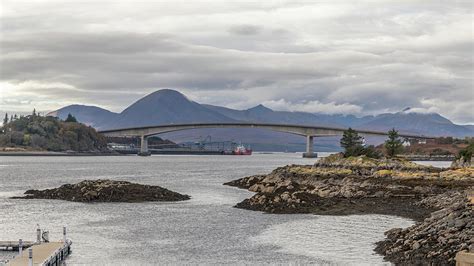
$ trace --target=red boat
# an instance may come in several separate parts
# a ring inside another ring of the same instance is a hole
[[[239,145],[233,150],[232,154],[235,155],[251,155],[252,153],[252,149],[248,148],[247,148],[243,145]]]

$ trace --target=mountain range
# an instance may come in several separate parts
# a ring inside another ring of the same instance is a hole
[[[69,113],[73,115],[81,122],[89,125],[97,129],[108,129],[168,124],[208,122],[235,122],[240,121],[270,123],[313,125],[337,127],[350,127],[371,130],[385,131],[395,128],[401,132],[437,136],[448,136],[459,137],[474,136],[474,125],[456,125],[448,119],[436,113],[417,113],[408,108],[396,113],[387,113],[371,116],[357,117],[353,115],[333,114],[334,115],[301,112],[275,111],[262,105],[244,110],[237,110],[224,107],[197,103],[175,90],[164,89],[156,91],[135,102],[120,113],[115,113],[99,107],[82,105],[69,105],[48,114],[65,119]],[[213,136],[215,140],[239,140],[263,146],[282,146],[277,150],[286,149],[292,145],[303,147],[304,139],[283,133],[252,129],[198,129],[190,131],[168,133],[163,136],[176,141],[185,141],[197,136]],[[330,150],[337,146],[337,142],[332,137],[325,141]]]

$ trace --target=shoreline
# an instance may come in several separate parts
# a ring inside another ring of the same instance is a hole
[[[127,156],[127,154],[111,153],[107,153],[85,152],[62,152],[40,151],[16,151],[8,152],[1,151],[0,156],[22,156],[26,157],[35,156],[54,156],[58,157],[75,156]]]
[[[26,157],[37,156],[67,157],[82,156],[126,156],[137,155],[137,153],[111,152],[103,153],[105,152],[64,152],[42,151],[0,151],[0,156],[22,156]],[[152,152],[152,155],[223,155],[217,152],[211,151],[202,152],[202,151],[189,152],[181,151],[159,151],[155,152]],[[401,156],[409,161],[417,162],[418,161],[431,161],[448,162],[452,162],[453,158],[439,157]],[[257,152],[256,150],[255,154],[266,154],[279,153],[277,152]]]
[[[474,249],[474,237],[472,217],[472,203],[468,203],[466,193],[474,188],[474,168],[447,169],[420,165],[401,159],[373,159],[365,157],[353,157],[345,158],[336,154],[322,159],[314,165],[291,165],[277,168],[267,175],[258,175],[241,178],[224,184],[255,192],[256,193],[233,207],[269,213],[309,213],[319,215],[330,215],[381,214],[398,216],[411,219],[416,222],[414,226],[404,229],[398,228],[387,231],[385,240],[376,244],[376,252],[392,263],[401,264],[434,263],[446,265],[453,265],[455,253]]]

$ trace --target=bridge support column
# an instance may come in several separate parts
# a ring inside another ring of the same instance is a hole
[[[306,152],[304,154],[303,152],[303,157],[306,158],[317,158],[317,153],[314,153],[314,148],[313,150],[314,142],[314,136],[312,136],[308,135],[307,138],[306,148]]]
[[[148,150],[148,137],[147,137],[143,135],[141,137],[141,142],[140,153],[139,151],[138,155],[143,156],[150,156],[151,154]]]

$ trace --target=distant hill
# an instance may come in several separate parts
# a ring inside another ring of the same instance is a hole
[[[62,121],[57,118],[49,116],[27,115],[29,116],[22,116],[7,123],[0,128],[0,146],[2,149],[7,148],[20,148],[28,150],[66,151],[70,150],[78,152],[95,152],[107,150],[107,143],[104,136],[97,133],[95,129],[80,123],[74,122],[68,122]]]
[[[64,120],[67,118],[68,114],[71,114],[76,117],[77,120],[84,124],[89,125],[95,128],[100,129],[110,121],[112,121],[118,118],[118,114],[99,107],[94,106],[80,105],[70,105],[46,114],[49,116],[54,116]]]
[[[446,118],[436,113],[423,113],[411,112],[410,109],[405,109],[403,112],[380,114],[373,119],[365,123],[361,123],[356,127],[367,129],[382,131],[386,131],[395,128],[405,133],[410,133],[440,136],[452,136],[461,137],[474,135],[474,131],[467,127],[455,124]]]
[[[67,106],[50,114],[65,118],[69,112],[80,121],[99,129],[109,129],[166,124],[210,122],[231,122],[240,121],[270,123],[312,125],[339,127],[350,127],[364,129],[386,131],[393,128],[405,133],[422,134],[436,136],[450,136],[457,137],[474,136],[474,126],[469,125],[465,126],[455,124],[438,114],[416,113],[409,109],[395,113],[389,113],[372,116],[357,117],[353,115],[333,114],[323,114],[299,112],[275,111],[267,107],[260,105],[244,110],[237,110],[219,106],[200,104],[190,100],[182,94],[176,91],[167,89],[154,92],[137,101],[120,113],[114,113],[98,107],[78,105]],[[181,141],[212,135],[214,139],[240,141],[268,147],[272,146],[281,147],[276,150],[286,150],[303,149],[305,140],[299,136],[290,135],[283,133],[252,129],[200,129],[191,131],[175,132],[164,134],[164,138],[169,138],[175,141]],[[317,139],[317,145],[322,144],[329,149],[334,149],[338,147],[338,138]],[[377,144],[384,138],[370,138]]]
[[[235,120],[252,122],[273,123],[291,124],[314,125],[333,127],[342,127],[342,124],[332,121],[329,116],[300,112],[274,111],[260,104],[260,105],[254,107],[246,110],[236,110],[228,108],[209,105],[203,105],[203,106],[220,113]]]

